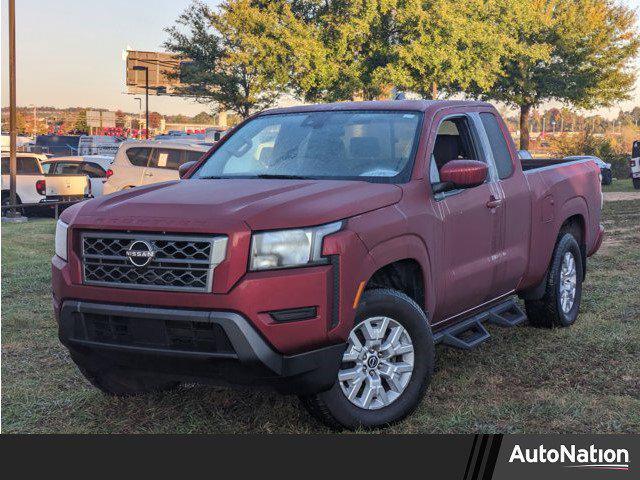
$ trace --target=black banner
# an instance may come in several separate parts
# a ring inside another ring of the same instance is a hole
[[[216,475],[232,471],[234,477],[244,477],[257,471],[260,476],[276,472],[299,476],[330,476],[340,478],[357,473],[366,477],[391,479],[400,475],[439,480],[487,480],[626,479],[639,478],[637,456],[640,449],[639,435],[618,436],[592,435],[441,435],[409,436],[366,435],[326,436],[72,436],[1,436],[0,441],[0,456],[5,471],[19,471],[22,477],[39,472],[73,471],[87,475],[111,476],[134,475],[188,478],[202,472]]]

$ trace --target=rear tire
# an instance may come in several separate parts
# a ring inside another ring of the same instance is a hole
[[[152,375],[147,375],[140,372],[134,372],[126,368],[117,366],[107,362],[98,362],[90,355],[71,350],[70,353],[71,357],[85,378],[95,387],[105,394],[120,397],[136,396],[156,392],[168,391],[176,388],[179,384],[178,382],[162,380]]]
[[[606,169],[602,171],[602,185],[611,185],[612,181],[612,172],[610,169]]]
[[[567,327],[575,323],[579,310],[581,297],[583,273],[582,255],[579,244],[573,234],[568,231],[562,230],[556,245],[547,276],[547,282],[544,296],[538,300],[525,300],[525,306],[528,318],[531,325],[542,328]]]
[[[640,189],[640,178],[633,178],[633,183],[634,189]]]
[[[23,215],[28,213],[26,208],[21,206],[22,202],[19,196],[16,193],[16,211]],[[2,192],[2,196],[1,200],[2,206],[6,206],[11,205],[10,200],[10,193],[7,191]],[[5,216],[9,209],[4,208],[6,209],[2,209],[2,215]]]
[[[376,428],[394,423],[406,417],[416,408],[423,397],[432,377],[434,365],[434,345],[431,329],[425,313],[413,300],[403,293],[389,289],[366,290],[357,310],[354,325],[336,382],[330,390],[318,394],[301,397],[301,402],[311,415],[329,427],[336,429]],[[347,396],[350,391],[354,393],[350,400]],[[413,368],[407,377],[409,365]],[[367,335],[375,340],[367,341]],[[352,340],[352,336],[356,336],[359,340]],[[367,394],[368,389],[375,393]]]

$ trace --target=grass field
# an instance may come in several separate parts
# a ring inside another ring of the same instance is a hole
[[[602,189],[605,192],[640,192],[640,190],[635,190],[632,181],[629,177],[624,179],[613,179],[611,184],[603,186]]]
[[[590,260],[580,317],[570,329],[540,330],[525,325],[510,329],[490,328],[492,339],[474,351],[464,352],[438,347],[437,352],[437,371],[427,396],[413,416],[388,430],[392,432],[593,432],[640,432],[640,201],[607,202],[603,216],[609,235],[600,252]],[[192,386],[171,393],[124,399],[106,398],[86,382],[72,364],[64,348],[58,342],[50,303],[49,262],[53,252],[53,220],[37,220],[24,225],[2,224],[2,432],[124,432],[204,433],[277,432],[321,432],[326,430],[310,418],[298,405],[297,399],[268,392]]]

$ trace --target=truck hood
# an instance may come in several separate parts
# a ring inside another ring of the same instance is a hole
[[[88,228],[105,228],[148,229],[167,228],[175,231],[210,232],[223,232],[244,227],[241,222],[253,230],[263,230],[318,225],[353,216],[396,203],[402,197],[402,188],[391,184],[377,184],[361,181],[317,180],[226,179],[212,180],[191,179],[168,182],[128,190],[86,202],[66,212],[64,221],[72,221]]]

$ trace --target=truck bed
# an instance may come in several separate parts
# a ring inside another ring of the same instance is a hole
[[[46,201],[53,201],[72,198],[81,198],[87,196],[90,192],[88,177],[83,174],[63,174],[61,175],[51,174],[44,175],[46,183]]]
[[[527,171],[568,163],[574,162],[577,160],[569,160],[562,158],[539,158],[535,159],[521,159],[522,170],[526,172]]]

